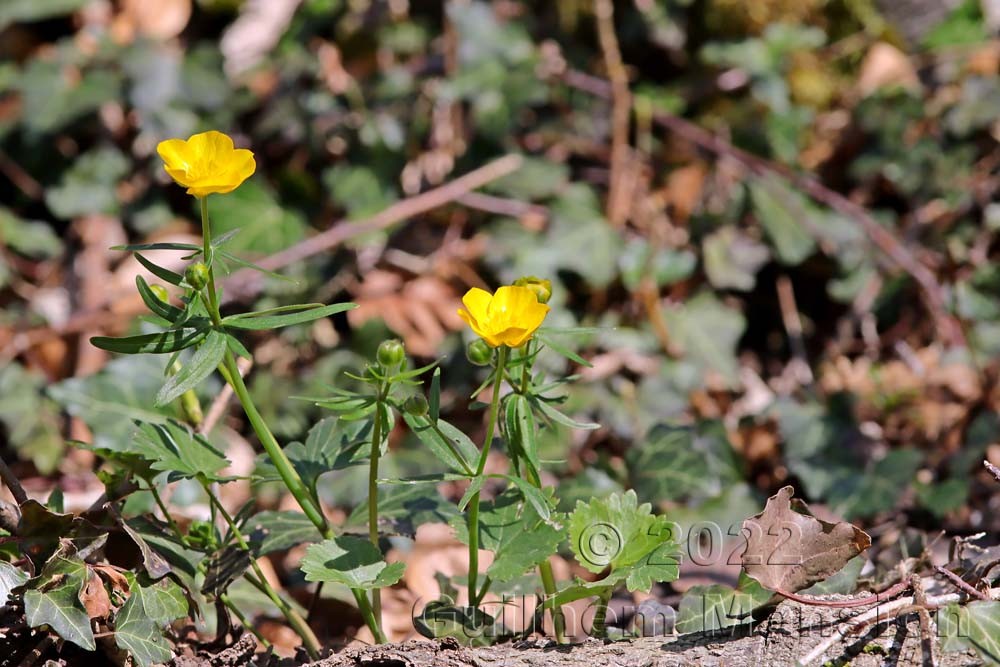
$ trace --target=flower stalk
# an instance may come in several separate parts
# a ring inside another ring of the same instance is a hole
[[[491,447],[499,410],[501,384],[504,378],[509,347],[502,345],[497,349],[491,400],[487,424],[487,428],[476,471],[476,477],[483,476]],[[479,543],[479,528],[480,498],[481,494],[478,490],[470,499],[468,519],[469,554],[468,592],[471,606],[477,606],[488,589],[485,585],[481,593],[478,589]]]

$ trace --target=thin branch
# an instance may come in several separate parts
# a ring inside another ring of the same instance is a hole
[[[934,569],[937,573],[945,577],[956,587],[970,596],[982,600],[987,600],[989,599],[982,591],[978,590],[966,582],[955,573],[941,566],[935,566]]]
[[[611,82],[612,116],[612,142],[610,166],[610,183],[607,207],[607,217],[613,226],[622,226],[628,217],[631,207],[631,197],[629,193],[628,175],[630,154],[629,141],[629,132],[632,102],[627,73],[622,59],[614,25],[614,8],[612,0],[595,0],[594,10],[597,23],[599,41],[608,75]]]
[[[470,192],[457,198],[456,201],[464,206],[494,214],[518,218],[528,215],[532,215],[547,218],[549,213],[548,209],[544,206],[518,200],[498,197],[477,192]]]
[[[16,476],[1,457],[0,460],[0,478],[8,488],[18,505],[24,504],[28,499],[27,495]]]
[[[801,604],[834,608],[851,608],[876,604],[895,597],[907,589],[910,585],[908,581],[901,581],[884,591],[863,597],[846,600],[831,600],[788,592],[776,591],[782,596]]]
[[[1000,468],[985,460],[983,462],[988,471],[1000,482]]]
[[[821,642],[807,654],[798,660],[796,664],[806,667],[823,656],[823,654],[844,637],[855,632],[859,629],[885,619],[900,615],[907,609],[913,609],[915,602],[914,597],[906,597],[889,602],[883,605],[879,605],[855,617],[848,622],[843,624],[832,634]],[[926,597],[926,608],[938,608],[951,603],[960,601],[964,594],[953,593],[943,595]],[[996,599],[1000,594],[1000,587],[988,591],[989,599]]]
[[[776,288],[783,324],[787,334],[793,358],[795,376],[804,383],[812,383],[814,379],[807,357],[807,352],[803,336],[803,325],[797,304],[791,279],[786,275],[781,275],[776,282]]]
[[[360,221],[343,220],[336,223],[329,229],[260,261],[259,265],[268,271],[275,271],[313,256],[329,251],[349,239],[382,230],[408,218],[418,215],[456,200],[466,194],[515,171],[522,165],[523,158],[516,154],[509,154],[462,176],[444,185],[397,202],[368,219]],[[227,301],[255,294],[260,288],[262,281],[260,274],[250,269],[242,269],[231,276],[224,282],[228,290]]]

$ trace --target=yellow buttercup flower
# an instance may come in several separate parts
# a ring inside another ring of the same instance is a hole
[[[511,347],[519,347],[528,341],[544,320],[550,308],[539,302],[534,291],[528,287],[516,286],[502,286],[492,295],[487,291],[477,288],[470,289],[463,297],[465,308],[458,311],[458,315],[488,344],[493,347],[504,345]]]
[[[254,173],[256,166],[253,153],[245,149],[235,149],[233,141],[228,135],[214,130],[191,136],[188,140],[171,139],[160,142],[156,150],[164,162],[167,173],[180,185],[187,188],[187,193],[197,197],[203,197],[215,193],[230,193]]]

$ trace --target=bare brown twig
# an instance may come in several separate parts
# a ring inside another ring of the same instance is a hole
[[[612,0],[595,0],[594,8],[598,31],[598,36],[606,68],[611,84],[612,114],[612,142],[610,166],[610,178],[607,208],[607,217],[613,226],[622,226],[626,221],[632,207],[628,174],[630,157],[629,132],[632,104],[627,72],[622,59],[614,25],[614,9]]]
[[[846,600],[832,600],[794,593],[777,591],[780,595],[801,604],[834,608],[850,608],[870,605],[882,602],[894,598],[906,590],[911,584],[907,581],[901,581],[884,591],[858,598]]]
[[[16,476],[3,460],[4,459],[0,458],[0,478],[9,489],[16,502],[20,505],[27,501],[28,497]]]
[[[965,581],[955,573],[941,566],[935,566],[934,569],[937,573],[943,576],[951,582],[955,587],[969,595],[978,599],[985,600],[989,599],[984,593],[978,590]]]

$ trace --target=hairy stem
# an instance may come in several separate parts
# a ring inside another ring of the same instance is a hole
[[[486,433],[476,472],[477,477],[483,475],[491,447],[498,415],[501,385],[504,377],[508,348],[502,345],[498,348],[494,373],[494,379]],[[468,592],[471,605],[478,606],[481,597],[477,594],[477,586],[479,559],[479,530],[480,492],[476,492],[470,500],[468,520],[469,553]]]
[[[554,575],[551,564],[547,559],[538,565],[538,567],[544,590],[547,598],[553,598],[557,593]],[[565,620],[564,613],[561,606],[557,605],[551,608],[550,611],[557,642],[561,644],[565,643],[566,639],[565,634]]]
[[[600,595],[598,601],[598,606],[595,612],[591,633],[596,638],[602,639],[607,637],[606,617],[611,596],[613,591],[613,587],[607,587]]]

